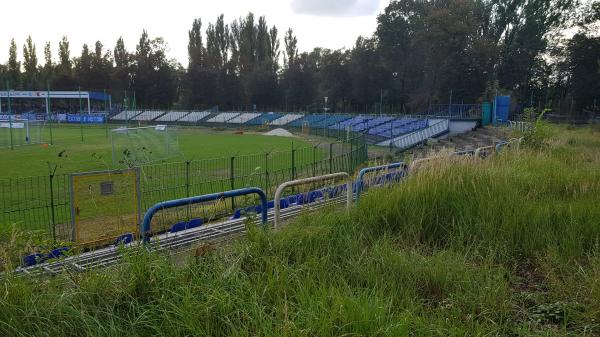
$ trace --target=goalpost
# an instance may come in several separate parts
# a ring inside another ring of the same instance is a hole
[[[43,121],[36,121],[16,119],[12,119],[6,120],[0,120],[0,148],[11,148],[17,146],[40,144],[44,144],[43,133],[45,122]]]
[[[142,164],[150,163],[167,159],[179,155],[178,130],[176,126],[158,125],[153,126],[128,128],[129,127],[120,127],[111,131],[111,135],[112,155],[113,165],[124,165],[132,167]]]

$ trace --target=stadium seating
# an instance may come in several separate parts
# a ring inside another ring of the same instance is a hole
[[[397,137],[401,135],[422,129],[428,127],[428,120],[424,119],[418,119],[409,117],[406,117],[387,123],[378,126],[369,130],[367,134],[377,136],[387,139]]]
[[[282,117],[282,114],[278,113],[270,112],[269,113],[265,113],[260,116],[249,121],[245,124],[252,125],[264,125]]]
[[[234,118],[240,115],[240,113],[238,112],[227,112],[225,113],[221,113],[207,120],[206,121],[206,122],[211,123],[225,123]]]
[[[314,114],[312,115],[306,115],[302,118],[296,120],[288,124],[288,126],[295,127],[301,127],[305,125],[305,122],[309,127],[313,127],[314,124],[327,118],[327,115],[319,114]]]
[[[211,112],[207,111],[197,112],[199,111],[194,111],[182,117],[178,120],[180,122],[197,123],[211,115]]]
[[[238,116],[226,122],[229,124],[243,124],[247,122],[260,116],[261,116],[261,113],[243,113]]]
[[[304,115],[298,114],[286,114],[280,118],[272,121],[271,125],[279,126],[283,126],[303,117],[304,117]]]
[[[132,119],[132,120],[139,121],[151,121],[157,118],[158,118],[166,113],[166,111],[144,111],[140,114],[139,114],[133,118]]]
[[[323,115],[327,117],[314,123],[310,126],[313,128],[326,128],[330,126],[344,121],[352,118],[351,116],[347,115]]]
[[[135,111],[129,110],[125,110],[115,115],[110,118],[112,120],[123,121],[127,120],[131,120],[136,116],[142,113],[142,111]]]
[[[383,124],[391,121],[395,119],[392,117],[377,117],[370,120],[365,123],[363,123],[353,126],[353,131],[358,132],[363,132],[371,129],[382,124]]]
[[[155,121],[160,122],[175,122],[187,116],[191,112],[183,111],[171,111],[157,118]]]
[[[349,126],[353,132],[354,131],[354,127],[357,126],[366,124],[369,120],[373,119],[373,117],[369,117],[357,116],[352,118],[329,126],[330,129],[341,130],[346,130]]]

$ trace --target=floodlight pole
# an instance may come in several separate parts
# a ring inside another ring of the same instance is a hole
[[[81,88],[79,87],[78,86],[79,104],[79,110],[80,124],[80,128],[81,140],[82,144],[84,142],[83,129],[83,120],[82,109],[82,105]]]
[[[50,138],[50,145],[53,145],[53,138],[52,125],[50,107],[50,91],[49,82],[47,82],[47,86],[46,105],[46,117],[49,124]]]
[[[104,119],[105,126],[105,130],[106,138],[108,138],[108,119],[109,113],[107,108],[106,89],[104,89],[103,92],[104,107],[105,113],[105,121]]]
[[[12,125],[12,116],[11,103],[9,86],[9,82],[7,80],[6,83],[7,95],[7,99],[8,107],[7,105],[8,111],[9,125],[10,143],[10,147],[12,151],[14,148],[13,142]]]

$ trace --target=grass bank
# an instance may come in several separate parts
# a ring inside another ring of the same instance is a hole
[[[597,130],[554,128],[542,148],[505,153],[485,161],[469,159],[438,163],[424,168],[396,188],[368,192],[349,215],[333,211],[303,217],[278,232],[252,229],[245,238],[177,267],[164,258],[147,253],[127,257],[127,263],[110,271],[70,274],[41,281],[10,278],[4,281],[0,304],[0,334],[8,336],[94,335],[99,336],[200,335],[223,336],[469,336],[487,335],[510,336],[594,336],[600,334],[600,134]]]

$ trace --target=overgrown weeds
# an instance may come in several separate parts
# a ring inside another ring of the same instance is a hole
[[[599,134],[591,129],[553,129],[544,147],[507,151],[487,160],[456,159],[422,167],[409,179],[394,188],[368,191],[350,214],[332,211],[305,215],[279,232],[251,229],[245,238],[193,259],[183,267],[174,266],[167,258],[144,252],[126,255],[124,264],[114,269],[41,280],[6,278],[0,298],[0,335],[146,336],[155,335],[260,336],[309,336],[540,335],[596,335],[600,334],[600,177]]]

